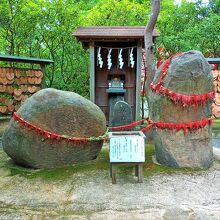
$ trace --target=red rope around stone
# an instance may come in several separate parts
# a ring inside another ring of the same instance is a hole
[[[157,85],[151,83],[151,90],[157,93],[161,93],[167,96],[173,101],[177,104],[179,104],[183,106],[188,105],[201,105],[205,103],[207,101],[214,98],[215,96],[215,92],[213,91],[208,93],[197,95],[189,95],[173,92],[173,91],[168,89],[161,85],[157,86]]]
[[[154,122],[148,118],[146,118],[126,125],[108,128],[112,131],[125,131],[142,124],[145,122],[149,122],[147,126],[141,129],[142,132],[146,132],[155,127],[159,129],[166,129],[173,130],[177,131],[182,130],[184,131],[185,136],[188,128],[190,131],[194,131],[203,128],[207,125],[211,126],[212,125],[212,121],[211,117],[210,119],[205,118],[198,121],[189,122],[185,123],[184,122],[180,123],[168,122]],[[74,144],[79,144],[83,143],[87,145],[88,141],[95,140],[105,140],[107,132],[105,135],[98,137],[83,138],[79,137],[70,137],[50,132],[45,130],[30,123],[25,120],[15,112],[13,114],[13,119],[17,122],[19,123],[21,128],[26,128],[30,130],[34,130],[35,131],[37,136],[41,136],[41,138],[45,139],[49,139],[51,145],[56,140],[61,145],[63,138],[67,144],[71,142]]]
[[[203,128],[207,125],[211,126],[212,124],[212,120],[211,118],[209,119],[205,118],[198,121],[188,122],[175,123],[173,122],[155,122],[157,123],[152,122],[147,126],[140,131],[144,132],[148,131],[154,127],[159,128],[157,129],[162,129],[175,130],[177,133],[179,130],[183,130],[184,132],[184,134],[185,136],[188,128],[190,131],[190,132]]]
[[[62,140],[65,140],[67,144],[71,142],[74,144],[80,144],[82,143],[87,144],[89,140],[90,141],[94,141],[103,140],[106,138],[106,135],[101,136],[97,137],[88,137],[90,138],[84,137],[71,137],[55,133],[45,130],[28,122],[20,116],[15,112],[13,114],[13,120],[19,123],[21,128],[26,128],[29,130],[34,130],[37,136],[41,136],[42,139],[48,139],[50,140],[50,144],[54,144],[53,143],[56,139],[60,145],[62,142]]]
[[[144,123],[147,119],[141,119],[143,120],[136,121],[126,125],[111,127],[108,129],[111,131],[124,131],[129,130],[139,125]]]
[[[164,129],[175,130],[177,131],[182,130],[184,131],[184,135],[186,135],[187,128],[188,129],[191,131],[197,130],[203,128],[207,125],[211,126],[212,125],[212,121],[211,117],[210,119],[205,118],[198,121],[189,122],[185,123],[181,123],[163,122],[159,122],[155,123],[155,126],[160,129]]]
[[[163,65],[162,68],[158,82],[156,84],[152,83],[151,84],[150,86],[152,91],[158,93],[164,94],[165,95],[177,104],[178,104],[184,107],[184,106],[195,105],[193,106],[202,105],[207,101],[214,98],[215,97],[215,93],[214,91],[208,92],[210,93],[198,94],[189,95],[185,94],[177,93],[171,90],[164,87],[163,84],[163,80],[166,75],[172,58],[185,54],[181,52],[172,56],[161,65]]]

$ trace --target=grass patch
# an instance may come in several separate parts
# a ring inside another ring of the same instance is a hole
[[[220,133],[220,119],[215,119],[213,122],[212,130],[213,129],[215,131],[219,131]]]
[[[79,164],[59,168],[49,169],[35,169],[25,168],[20,166],[16,164],[11,160],[5,163],[4,167],[10,169],[11,173],[12,176],[16,175],[20,175],[24,177],[31,178],[42,178],[46,180],[64,180],[69,177],[76,173],[81,173],[83,172],[105,170],[109,169],[108,149],[102,149],[97,159],[95,160]]]
[[[91,176],[95,173],[91,171],[109,171],[109,156],[108,149],[104,147],[101,151],[97,159],[95,160],[84,163],[60,168],[50,169],[31,169],[22,167],[15,164],[12,160],[8,160],[3,163],[3,160],[0,164],[0,167],[9,169],[12,176],[19,175],[30,179],[37,178],[41,178],[48,181],[60,180],[64,180],[71,177],[73,174],[87,172],[91,172]],[[153,143],[146,143],[146,160],[144,164],[144,176],[147,177],[152,176],[158,173],[164,173],[169,174],[179,172],[192,172],[199,171],[202,169],[194,168],[177,168],[162,166],[156,164],[152,162],[152,157],[155,153],[155,148]],[[133,166],[129,166],[119,165],[117,168],[117,173],[120,175],[131,175],[134,168]]]

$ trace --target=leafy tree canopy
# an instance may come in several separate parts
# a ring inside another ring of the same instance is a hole
[[[150,12],[150,0],[1,0],[0,5],[0,53],[7,54],[29,56],[52,59],[56,62],[47,69],[47,86],[76,92],[84,96],[88,96],[89,85],[88,66],[88,52],[84,50],[80,44],[72,37],[72,33],[78,26],[101,25],[111,26],[120,25],[146,25]],[[219,33],[220,27],[220,0],[210,0],[208,5],[204,5],[201,0],[194,3],[183,0],[181,5],[175,5],[173,1],[169,0],[163,0],[161,4],[161,10],[157,26],[160,36],[157,40],[156,46],[163,46],[165,50],[170,54],[193,49],[199,50],[207,56],[220,57],[220,37]]]

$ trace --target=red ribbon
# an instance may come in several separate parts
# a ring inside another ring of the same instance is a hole
[[[112,131],[122,131],[129,130],[143,123],[145,123],[143,122],[147,120],[148,119],[144,119],[137,121],[129,124],[120,126],[112,127],[108,128]]]
[[[215,92],[213,91],[207,93],[195,95],[189,95],[178,93],[173,92],[173,91],[166,88],[161,85],[159,85],[151,83],[151,85],[150,86],[152,91],[157,93],[161,93],[165,95],[177,104],[179,104],[183,106],[188,105],[193,105],[197,106],[198,105],[202,105],[207,101],[214,98],[215,96]]]
[[[141,131],[146,132],[155,127],[162,129],[176,130],[177,132],[182,129],[184,133],[185,136],[188,128],[191,131],[203,128],[207,125],[211,126],[212,124],[212,119],[209,119],[205,118],[198,121],[184,123],[164,122],[154,122],[148,118],[147,118],[129,124],[127,125],[115,127],[110,128],[110,130],[118,131],[125,130],[129,128],[130,129],[138,125],[142,124],[146,121],[148,122],[148,126],[144,127]],[[67,137],[63,137],[59,134],[49,132],[43,129],[29,123],[19,116],[18,116],[16,112],[14,112],[13,115],[13,119],[20,124],[22,124],[22,128],[29,128],[36,131],[36,135],[41,135],[42,138],[50,139],[50,144],[54,144],[53,143],[56,139],[60,145],[62,143],[62,139],[65,139],[67,145],[71,140],[73,144],[78,144],[80,145],[82,143],[87,144],[88,142],[88,138],[79,138],[75,137],[71,138]]]
[[[63,137],[59,134],[54,133],[47,131],[32,124],[28,122],[21,117],[15,112],[13,114],[13,119],[20,124],[21,128],[25,128],[25,127],[31,130],[34,130],[37,136],[39,135],[40,136],[43,138],[51,140],[50,141],[51,146],[53,144],[55,140],[58,141],[59,144],[62,144],[62,139],[66,139],[65,140],[67,144],[71,141],[75,144],[80,144],[82,143],[87,144],[89,140],[89,139],[85,137],[83,138],[72,137],[72,138],[67,137]]]
[[[214,98],[215,96],[215,92],[213,91],[203,94],[197,94],[189,95],[185,94],[177,93],[169,89],[165,88],[162,84],[163,84],[163,80],[167,73],[170,63],[173,58],[181,55],[185,53],[181,52],[173,55],[162,64],[163,65],[162,68],[158,82],[156,84],[152,83],[151,84],[150,86],[152,91],[155,92],[160,93],[165,95],[177,104],[179,104],[183,106],[190,105],[194,105],[195,108],[198,105],[202,105],[207,101]]]
[[[205,118],[198,121],[183,123],[165,122],[158,122],[154,123],[155,126],[160,129],[164,129],[175,130],[177,131],[182,130],[184,131],[184,135],[186,135],[186,132],[188,128],[190,131],[197,130],[203,128],[207,125],[211,126],[212,125],[212,121],[211,117],[210,119]]]
[[[149,124],[149,125],[145,127],[141,130],[143,133],[147,132],[153,128],[154,126],[154,124]]]

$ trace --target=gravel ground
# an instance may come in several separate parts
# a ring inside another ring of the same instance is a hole
[[[220,162],[216,160],[210,170],[184,174],[180,173],[176,174],[160,174],[149,177],[145,177],[143,183],[137,183],[135,177],[131,175],[123,176],[117,176],[117,185],[112,185],[108,170],[98,171],[87,171],[74,173],[64,180],[47,180],[40,178],[29,178],[28,176],[14,175],[10,169],[6,164],[11,163],[0,148],[0,220],[19,219],[92,219],[124,219],[128,220],[141,219],[157,220],[164,219],[170,220],[187,219],[199,219],[203,220],[210,219],[220,219]]]

